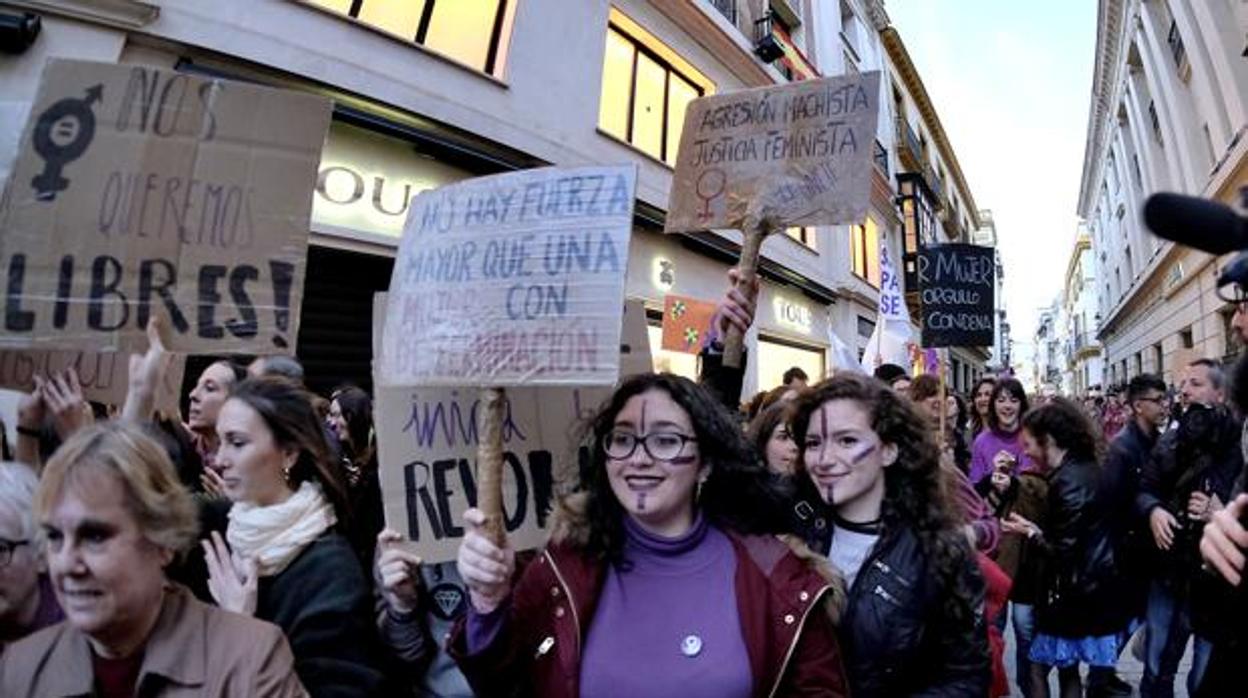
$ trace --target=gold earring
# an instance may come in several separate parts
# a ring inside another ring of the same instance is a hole
[[[291,474],[292,466],[288,466],[283,469],[283,477],[286,485],[293,489],[294,487],[292,480]]]

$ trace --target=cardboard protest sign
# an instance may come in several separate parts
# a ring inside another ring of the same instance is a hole
[[[391,280],[389,310],[376,372],[382,385],[509,387],[539,385],[609,385],[617,381],[622,304],[634,201],[636,170],[635,165],[536,169],[474,179],[423,192],[413,200]]]
[[[473,389],[384,387],[378,384],[375,405],[380,480],[387,524],[410,538],[413,551],[429,564],[453,560],[463,535],[462,512],[477,502],[475,461],[480,433],[477,416],[481,391]],[[543,546],[551,530],[549,513],[561,483],[572,482],[580,458],[587,457],[577,439],[576,428],[610,396],[611,388],[528,387],[508,389],[502,434],[504,446],[503,517],[509,541],[518,550]],[[618,356],[623,373],[649,372],[651,366],[644,309],[640,302],[630,302],[625,306],[623,339]],[[375,344],[381,344],[385,302],[380,293],[374,309]]]
[[[994,340],[995,248],[964,244],[947,244],[928,247],[920,252],[917,263],[921,302],[921,321],[922,343],[925,347],[973,346],[991,346]]]
[[[869,204],[872,155],[878,120],[880,74],[876,72],[812,80],[701,97],[691,102],[686,112],[666,220],[667,233],[720,227],[746,230],[766,218],[775,228],[791,225],[827,225],[858,222],[864,218]]]
[[[0,275],[5,293],[1,345],[15,347],[117,349],[143,347],[146,322],[153,313],[164,317],[170,350],[182,353],[292,353],[298,332],[310,209],[320,151],[330,116],[330,102],[322,97],[221,80],[211,80],[145,66],[54,60],[47,64],[6,192],[0,200]]]
[[[59,374],[70,368],[75,368],[85,399],[120,406],[124,404],[128,388],[129,354],[116,352],[100,352],[65,350],[12,349],[0,351],[0,387],[30,394],[35,388],[34,376],[46,377]],[[155,406],[170,415],[178,415],[180,394],[185,368],[185,357],[174,355],[155,396]]]
[[[715,303],[677,295],[666,295],[662,326],[662,349],[667,350],[698,355],[716,309]]]

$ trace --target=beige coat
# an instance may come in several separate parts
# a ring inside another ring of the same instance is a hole
[[[280,629],[269,623],[200,603],[183,587],[170,587],[165,593],[161,613],[147,643],[137,685],[139,695],[164,698],[269,696],[280,697],[302,697],[308,695],[295,673],[292,653]],[[85,635],[64,621],[9,646],[0,660],[0,696],[52,698],[94,695],[91,648]]]

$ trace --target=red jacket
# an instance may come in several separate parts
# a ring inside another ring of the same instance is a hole
[[[727,532],[737,556],[735,586],[739,614],[754,681],[753,695],[759,698],[774,696],[846,697],[848,691],[830,608],[837,607],[832,595],[840,595],[839,586],[822,576],[811,559],[803,557],[779,539],[769,536],[740,536]],[[473,656],[466,655],[466,617],[458,621],[447,648],[476,692],[482,696],[509,695],[520,685],[521,695],[574,698],[579,695],[580,653],[605,577],[605,562],[591,559],[568,545],[552,543],[525,569],[513,591],[508,619],[490,646]]]

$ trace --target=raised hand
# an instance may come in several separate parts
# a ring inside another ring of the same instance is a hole
[[[407,614],[412,612],[417,608],[419,597],[419,572],[422,562],[420,557],[405,549],[402,544],[405,540],[401,533],[388,528],[379,533],[377,540],[377,554],[374,573],[383,597],[389,607],[400,613]]]
[[[210,540],[206,539],[202,542],[209,574],[208,587],[213,598],[222,609],[246,615],[254,615],[257,602],[258,577],[255,561],[245,561],[236,567],[229,549],[218,532],[213,531]]]

